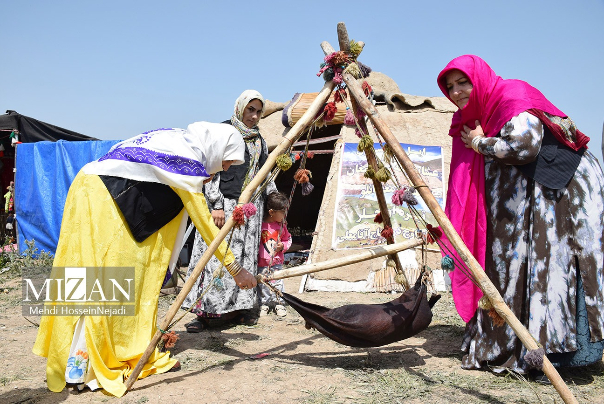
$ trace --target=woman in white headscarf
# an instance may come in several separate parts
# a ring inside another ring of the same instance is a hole
[[[219,228],[224,225],[226,217],[230,216],[236,206],[242,191],[255,176],[268,157],[267,145],[259,132],[257,125],[262,115],[264,100],[261,94],[254,90],[245,90],[235,102],[233,117],[223,123],[229,123],[237,129],[246,144],[245,163],[239,166],[234,166],[214,177],[212,181],[205,185],[205,195],[215,223]],[[188,332],[199,332],[208,327],[210,318],[223,318],[238,324],[255,324],[258,318],[256,289],[241,290],[227,274],[223,279],[221,287],[213,287],[199,300],[202,293],[210,284],[214,272],[222,264],[213,256],[208,263],[200,280],[191,290],[183,304],[183,309],[188,309],[197,314],[197,318],[185,326]],[[256,271],[262,219],[262,214],[257,214],[246,220],[245,225],[234,231],[230,246],[238,262],[249,270]],[[197,233],[188,270],[189,276],[207,248],[207,244]],[[258,212],[263,212],[265,196],[277,188],[272,181],[260,198],[254,202]]]
[[[238,131],[229,125],[203,122],[197,122],[184,129],[162,129],[145,133],[117,144],[105,156],[84,166],[72,183],[67,198],[51,278],[60,280],[63,268],[83,270],[123,267],[134,269],[134,315],[116,316],[87,315],[75,316],[43,316],[33,352],[47,358],[47,381],[50,391],[61,392],[67,383],[94,388],[101,387],[117,397],[125,393],[124,382],[142,355],[155,332],[158,296],[169,263],[179,251],[174,247],[190,216],[202,237],[209,243],[217,232],[202,192],[203,185],[221,170],[243,163],[245,146]],[[240,265],[223,242],[215,255],[223,261],[239,287],[253,289],[256,283],[254,277]],[[178,364],[168,353],[156,350],[149,359],[139,377],[168,371]]]

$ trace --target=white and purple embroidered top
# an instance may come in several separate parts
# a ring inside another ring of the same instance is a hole
[[[205,122],[196,122],[183,129],[159,129],[144,133],[116,144],[102,157],[84,166],[82,170],[85,174],[108,175],[142,181],[161,183],[192,192],[202,192],[203,181],[222,169],[222,161],[232,160],[234,165],[244,163],[245,144],[239,131],[231,125]]]

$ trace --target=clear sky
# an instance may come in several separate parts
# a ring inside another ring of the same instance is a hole
[[[470,53],[480,55],[501,77],[523,79],[542,91],[555,105],[571,117],[582,131],[592,138],[590,149],[602,162],[601,141],[604,118],[604,0],[409,1],[225,1],[161,0],[45,1],[1,1],[0,47],[3,57],[0,66],[0,112],[11,109],[34,118],[101,139],[124,139],[158,127],[181,127],[198,120],[221,121],[231,116],[235,99],[244,89],[255,88],[271,101],[286,102],[297,92],[316,92],[322,87],[322,79],[315,76],[324,57],[319,44],[326,39],[337,49],[336,23],[345,21],[350,38],[367,43],[359,61],[392,77],[404,93],[427,96],[441,96],[435,77],[453,57]]]

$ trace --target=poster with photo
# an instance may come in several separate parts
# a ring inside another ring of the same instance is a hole
[[[379,211],[379,207],[372,180],[363,176],[368,167],[365,152],[357,152],[357,143],[347,143],[343,146],[334,218],[334,230],[332,246],[335,249],[349,249],[369,247],[385,244],[386,240],[379,235],[384,226],[373,221]],[[445,203],[445,193],[443,177],[443,163],[442,148],[437,146],[426,146],[400,143],[443,210]],[[415,237],[417,226],[406,205],[400,206],[394,205],[391,200],[396,187],[394,181],[389,181],[383,185],[386,200],[390,214],[396,243]],[[420,196],[415,192],[419,204],[414,207],[424,220],[434,226],[438,225],[432,214]],[[408,181],[394,160],[387,167],[393,172],[401,186],[408,185]],[[378,158],[383,161],[383,150],[377,142],[374,146]]]

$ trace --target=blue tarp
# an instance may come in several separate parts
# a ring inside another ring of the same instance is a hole
[[[27,247],[24,240],[35,240],[37,249],[55,253],[58,241],[65,202],[70,185],[78,172],[85,164],[101,157],[120,140],[98,141],[66,141],[60,140],[56,142],[45,141],[33,143],[25,143],[17,145],[16,156],[15,197],[15,207],[19,250],[21,254]]]

